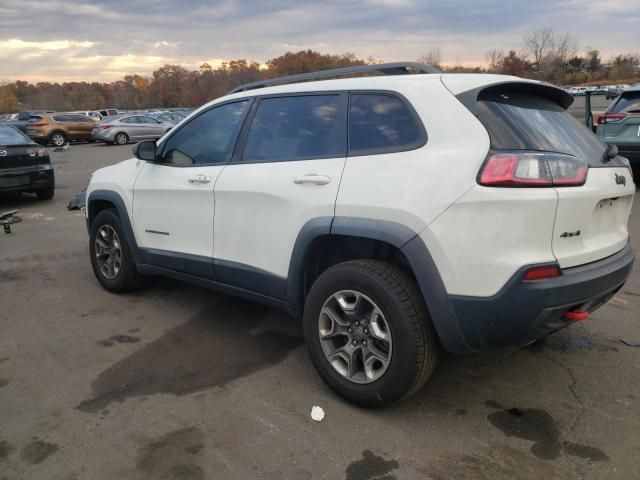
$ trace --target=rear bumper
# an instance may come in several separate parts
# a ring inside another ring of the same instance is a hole
[[[0,192],[30,192],[49,188],[55,184],[53,167],[49,164],[38,165],[0,170]]]
[[[554,331],[574,323],[563,318],[567,310],[580,309],[592,312],[608,301],[623,286],[631,271],[635,256],[633,251],[628,244],[623,250],[607,258],[585,265],[563,270],[561,276],[551,279],[529,282],[522,281],[525,268],[516,273],[499,293],[491,297],[478,297],[450,296],[451,303],[459,324],[461,332],[470,351],[526,345]]]

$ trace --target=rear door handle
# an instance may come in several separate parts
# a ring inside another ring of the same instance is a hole
[[[294,183],[297,184],[312,183],[318,185],[325,185],[331,182],[331,178],[324,175],[308,174],[307,175],[301,176],[294,178]]]
[[[189,183],[193,183],[206,184],[211,182],[212,178],[208,176],[204,175],[197,175],[197,176],[193,178],[189,178],[188,181]]]

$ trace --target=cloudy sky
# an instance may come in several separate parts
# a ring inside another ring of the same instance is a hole
[[[384,61],[414,60],[432,48],[439,48],[444,64],[483,64],[488,49],[521,49],[523,34],[536,27],[551,26],[559,33],[576,36],[581,53],[589,47],[601,49],[605,58],[611,54],[640,51],[640,0],[232,0],[215,1],[195,0],[0,0],[0,80],[87,80],[110,81],[129,73],[148,74],[163,63],[178,63],[193,69],[206,60],[214,66],[224,60],[243,58],[262,62],[286,52],[309,48],[326,53],[352,52],[363,59],[371,56]]]

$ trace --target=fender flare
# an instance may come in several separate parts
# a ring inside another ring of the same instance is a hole
[[[121,196],[116,192],[108,190],[96,190],[91,192],[86,201],[87,218],[86,219],[89,233],[91,229],[91,221],[94,219],[90,216],[91,210],[91,203],[98,200],[107,201],[115,206],[122,225],[127,242],[130,248],[135,264],[141,264],[141,253],[136,241],[128,213],[124,202]]]
[[[421,237],[413,230],[401,224],[389,221],[351,217],[318,217],[307,222],[301,229],[294,245],[287,280],[286,294],[288,303],[303,308],[300,304],[303,297],[304,262],[313,241],[320,236],[333,235],[361,237],[386,242],[398,248],[405,256],[412,270],[439,338],[445,350],[452,352],[466,352],[474,350],[466,342],[450,299],[436,265],[427,247]]]

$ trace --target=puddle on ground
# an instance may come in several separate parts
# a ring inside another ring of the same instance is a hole
[[[560,430],[556,421],[548,412],[540,409],[528,409],[510,408],[496,411],[488,415],[488,420],[509,437],[516,437],[533,442],[531,452],[537,457],[544,460],[553,460],[559,458],[563,450],[567,455],[580,457],[593,461],[608,461],[609,457],[600,449],[567,441],[561,442]],[[486,405],[491,407],[490,401],[486,401]],[[496,405],[500,405],[492,401]]]
[[[4,440],[0,440],[0,462],[7,458],[10,455],[15,451],[15,447],[8,442]]]
[[[112,336],[108,339],[96,342],[96,344],[105,347],[109,347],[115,345],[115,343],[123,344],[126,343],[138,343],[141,338],[127,335],[118,334]]]
[[[23,447],[20,452],[20,457],[22,461],[31,464],[38,464],[45,460],[59,449],[58,445],[33,437],[32,441]]]
[[[528,350],[533,353],[539,353],[547,349],[564,353],[576,350],[591,350],[596,344],[589,338],[585,336],[574,335],[552,334],[535,342],[528,347]]]
[[[137,469],[144,478],[155,479],[166,478],[182,480],[200,480],[206,478],[202,469],[198,464],[199,455],[204,447],[204,433],[196,427],[187,427],[170,432],[144,445],[138,450]]]
[[[82,401],[77,407],[80,411],[96,413],[108,406],[113,401],[121,402],[127,398],[162,393],[182,395],[218,386],[276,364],[285,359],[289,352],[303,343],[300,322],[275,309],[229,297],[222,297],[215,305],[206,309],[185,323],[168,331],[164,335],[118,362],[100,374],[92,385],[93,398]]]
[[[399,468],[399,463],[395,460],[387,460],[374,454],[368,450],[362,452],[362,459],[352,462],[346,469],[346,480],[393,480],[397,477],[388,474],[390,472]]]

